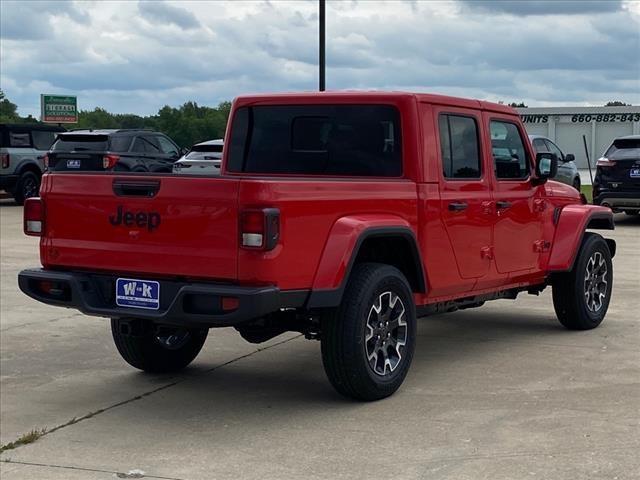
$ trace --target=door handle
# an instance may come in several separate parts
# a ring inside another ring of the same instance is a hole
[[[448,209],[451,211],[462,211],[468,208],[468,204],[465,202],[453,202],[448,204]]]
[[[499,210],[503,209],[507,209],[511,207],[512,205],[512,203],[508,201],[497,201],[496,204],[496,208]]]
[[[130,196],[153,197],[158,193],[160,186],[160,182],[158,181],[141,182],[121,181],[117,180],[113,182],[113,191],[118,196]]]

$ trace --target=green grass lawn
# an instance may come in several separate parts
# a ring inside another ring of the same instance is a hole
[[[592,203],[592,186],[590,185],[582,185],[581,188],[581,193],[583,193],[586,197],[589,203]]]

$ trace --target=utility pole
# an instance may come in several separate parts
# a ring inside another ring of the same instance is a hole
[[[326,59],[325,50],[326,37],[325,32],[325,0],[319,0],[319,91],[325,91],[325,63]]]

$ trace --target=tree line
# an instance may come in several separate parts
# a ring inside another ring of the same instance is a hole
[[[177,108],[164,105],[155,115],[143,116],[132,114],[115,114],[98,107],[92,110],[80,110],[78,114],[78,124],[66,125],[70,129],[80,128],[95,129],[106,128],[110,129],[131,128],[149,128],[164,133],[174,140],[180,147],[189,147],[195,143],[218,138],[223,138],[232,102],[227,101],[219,103],[217,107],[200,106],[195,102],[190,101]],[[17,105],[11,102],[0,89],[0,123],[40,123],[34,116],[21,117],[17,111]]]
[[[68,128],[114,128],[149,128],[164,133],[174,140],[179,146],[188,148],[195,143],[218,138],[223,138],[231,106],[231,102],[226,101],[219,103],[217,107],[200,106],[195,102],[190,101],[177,108],[165,106],[160,109],[157,114],[148,116],[141,116],[133,114],[115,114],[98,107],[93,110],[79,111],[79,120],[77,124],[68,126]],[[11,102],[0,89],[0,123],[40,123],[34,116],[21,117],[17,112],[17,105]],[[604,106],[620,106],[631,105],[620,101],[610,101]],[[528,107],[522,102],[512,102],[508,104],[513,107]]]

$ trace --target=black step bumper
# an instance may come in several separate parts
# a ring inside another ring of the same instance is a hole
[[[600,190],[594,198],[592,202],[596,205],[605,205],[616,210],[640,210],[640,190],[634,191],[622,191]]]
[[[206,283],[195,283],[165,280],[160,280],[160,304],[158,310],[150,310],[117,306],[115,302],[115,284],[118,276],[94,273],[57,271],[41,269],[28,269],[20,272],[18,276],[19,287],[27,295],[43,303],[77,309],[85,314],[113,318],[135,317],[149,320],[155,323],[195,327],[223,327],[239,325],[259,318],[283,308],[296,308],[304,305],[308,294],[307,290],[281,291],[275,286],[248,287],[224,284]],[[235,309],[223,310],[222,298],[237,299]]]

